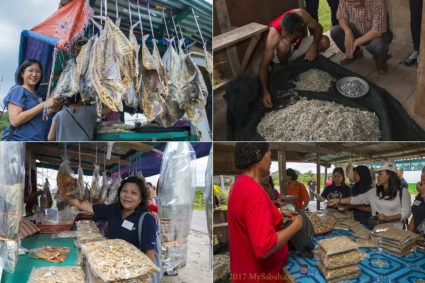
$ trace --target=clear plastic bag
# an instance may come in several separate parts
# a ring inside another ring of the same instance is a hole
[[[393,225],[389,223],[382,223],[384,224],[379,224],[374,227],[373,230],[373,234],[376,235],[380,233],[384,232],[389,229],[394,227],[393,226]]]
[[[117,200],[117,195],[119,187],[121,184],[121,176],[119,175],[113,182],[110,187],[109,190],[108,199],[108,203],[111,204],[116,202]]]
[[[43,187],[43,194],[40,198],[40,207],[44,210],[52,207],[53,203],[52,195],[50,189],[50,185],[47,178],[46,177]]]
[[[69,161],[66,157],[63,162],[60,165],[57,175],[58,197],[59,201],[67,198],[68,197],[74,196],[75,191],[76,191],[77,184],[77,180],[78,179],[74,178],[74,174],[70,166]]]
[[[189,234],[196,186],[195,180],[196,174],[196,169],[195,165],[192,161],[196,159],[195,153],[190,143],[186,142],[169,142],[165,149],[161,166],[158,191],[159,197],[159,214],[161,226],[160,231],[160,236],[164,251],[161,255],[161,261],[162,265],[167,272],[175,271],[186,265],[187,249],[187,238]]]
[[[340,268],[336,268],[330,269],[326,267],[319,261],[318,264],[317,262],[319,268],[326,280],[328,280],[340,278],[348,275],[353,273],[360,272],[360,268],[357,264],[345,266]]]
[[[59,224],[64,225],[68,225],[73,223],[77,215],[78,214],[72,211],[71,211],[68,206],[67,208],[63,210],[53,209],[48,209],[45,211],[46,213],[44,217],[40,218],[40,220],[42,224],[53,225]]]
[[[62,238],[74,238],[75,236],[75,231],[60,231],[62,232],[52,234],[51,238],[53,239]]]
[[[100,196],[100,190],[101,188],[99,170],[100,172],[100,165],[96,164],[95,165],[92,178],[91,189],[91,198],[93,203],[98,201]]]
[[[48,246],[39,248],[36,249],[28,250],[29,255],[34,258],[38,258],[54,263],[58,263],[62,262],[66,260],[67,256],[71,250],[70,248],[59,247],[51,246]]]
[[[78,283],[85,282],[85,275],[82,267],[78,266],[50,266],[48,267],[41,267],[36,269],[35,266],[32,270],[28,282],[33,283],[44,283],[59,282],[74,283]]]
[[[353,241],[347,237],[345,236],[337,236],[339,237],[335,237],[321,240],[317,242],[320,248],[321,247],[322,248],[327,256],[344,252],[351,250],[357,249],[358,245]]]
[[[210,267],[212,270],[213,264],[213,252],[212,254],[213,248],[213,237],[212,233],[213,213],[213,201],[212,203],[213,195],[213,188],[212,163],[213,161],[212,150],[211,148],[210,152],[207,166],[205,176],[205,184],[204,195],[206,211],[206,217],[207,221],[208,233],[210,241],[209,253],[210,263]]]
[[[79,200],[83,200],[84,198],[85,191],[84,178],[83,170],[81,166],[79,164],[78,168],[78,172],[77,189],[77,195]]]
[[[316,254],[319,260],[320,261],[328,268],[340,268],[348,265],[352,265],[357,263],[370,256],[358,249],[356,249],[345,252],[327,256],[325,251],[323,249],[319,248],[319,249],[315,251]]]
[[[90,220],[82,220],[75,222],[75,223],[77,230],[80,230],[88,227],[92,227],[97,229],[96,223],[94,221]]]

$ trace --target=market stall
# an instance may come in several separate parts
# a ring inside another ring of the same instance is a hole
[[[352,278],[357,282],[395,281],[406,282],[412,282],[425,279],[425,275],[422,271],[425,263],[425,254],[422,240],[417,238],[418,234],[392,227],[387,227],[380,230],[369,230],[354,219],[352,212],[340,212],[333,209],[326,209],[323,200],[316,199],[316,205],[311,202],[308,206],[309,210],[307,216],[312,224],[314,234],[313,241],[315,254],[313,258],[303,257],[294,251],[289,253],[288,264],[284,269],[287,282],[332,282]],[[323,166],[325,181],[328,174],[328,168],[333,165],[345,168],[349,171],[356,165],[367,165],[373,168],[378,163],[415,158],[425,155],[425,143],[341,143],[269,143],[272,161],[278,161],[278,172],[279,184],[286,184],[286,172],[287,162],[308,163],[315,163],[317,167],[316,175],[317,181],[316,192],[319,196],[323,189],[320,181],[323,177]],[[227,229],[227,218],[217,220],[213,227],[219,228],[214,231],[216,242],[214,258],[214,282],[230,282],[230,267],[229,260],[227,235],[223,236]],[[234,153],[235,143],[226,142],[214,144],[214,173],[215,179],[214,183],[225,188],[222,175],[232,177],[242,173],[234,166]],[[335,259],[339,264],[332,265],[331,256],[343,254],[345,252],[352,252]],[[286,185],[280,185],[280,196],[287,197]],[[342,250],[329,251],[329,254],[321,254],[324,246]],[[337,239],[331,239],[338,236],[348,236],[347,242],[338,243]],[[330,239],[330,246],[318,241]],[[347,258],[351,259],[345,265],[340,263]],[[227,214],[227,210],[222,210],[219,214]]]
[[[210,56],[211,40],[211,4],[203,0],[192,3],[160,1],[153,3],[141,1],[98,1],[74,0],[63,2],[60,9],[43,22],[28,31],[22,31],[21,38],[19,63],[30,58],[38,59],[42,64],[44,72],[42,87],[39,94],[44,97],[58,97],[63,100],[80,94],[83,104],[95,106],[99,118],[105,115],[105,109],[114,112],[103,119],[113,122],[97,124],[95,140],[191,140],[210,141],[211,137],[209,130],[211,126],[210,98],[211,86],[212,60]]]
[[[92,216],[71,206],[63,197],[67,195],[93,203],[114,203],[117,198],[117,191],[122,179],[135,175],[145,183],[145,177],[159,174],[164,175],[158,189],[159,203],[159,223],[163,226],[163,219],[161,196],[168,196],[167,201],[179,199],[182,195],[172,196],[173,188],[170,188],[176,173],[180,176],[187,175],[180,184],[181,192],[186,192],[186,202],[179,201],[188,207],[188,213],[192,211],[196,175],[191,160],[210,155],[211,143],[147,143],[131,142],[90,143],[2,143],[0,154],[6,164],[22,164],[22,167],[13,167],[10,176],[22,179],[14,200],[8,195],[6,200],[0,199],[0,207],[7,223],[1,222],[5,235],[0,239],[2,264],[1,282],[26,282],[31,275],[49,280],[49,276],[58,275],[64,272],[74,278],[74,282],[83,282],[79,276],[81,272],[88,282],[113,282],[120,280],[135,278],[146,280],[151,274],[158,271],[149,258],[128,242],[121,240],[107,240],[108,226],[101,223],[92,221]],[[166,238],[168,242],[179,241],[179,259],[175,260],[178,253],[171,249],[162,260],[176,264],[175,271],[185,266],[187,242],[181,241],[179,237],[186,238],[190,229],[177,224],[172,216],[167,215],[168,230],[162,234],[163,229],[159,228],[163,249],[168,250]],[[175,149],[179,150],[181,158],[176,165],[173,160],[163,160],[163,156],[169,156]],[[5,152],[17,151],[13,161],[5,159]],[[112,273],[105,272],[105,267],[105,266],[122,266]],[[170,229],[181,233],[175,237],[169,233]],[[121,255],[128,252],[128,260],[122,261]],[[74,266],[71,273],[61,267]],[[32,276],[29,282],[51,282],[49,281],[36,281]],[[22,217],[21,226],[12,225],[12,220],[19,224]],[[187,215],[187,220],[190,227],[191,215]],[[181,146],[187,147],[186,153],[181,151]],[[168,203],[167,210],[173,209],[173,205]],[[9,205],[14,203],[21,206],[14,208]],[[15,234],[20,233],[22,240]],[[15,159],[21,155],[21,161]],[[37,270],[41,267],[51,268]]]

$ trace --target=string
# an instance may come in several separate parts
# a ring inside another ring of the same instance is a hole
[[[81,161],[80,148],[80,143],[78,143],[79,155],[79,165],[81,168]]]
[[[106,157],[107,153],[105,149],[104,158],[104,171],[106,171]]]
[[[174,18],[172,15],[171,13],[171,15],[173,24],[175,33],[176,33],[177,42],[176,47],[177,50],[178,48],[178,43],[180,39],[179,38],[177,30],[175,23]]]
[[[180,24],[179,22],[178,27],[180,31],[182,40],[183,40],[183,44],[187,52],[187,47],[185,41],[182,31]]]
[[[107,0],[105,0],[104,8],[105,10],[105,19],[107,16]]]
[[[144,36],[143,32],[143,28],[142,24],[140,11],[139,0],[137,1],[138,15],[138,16],[140,24],[140,28],[142,37]]]
[[[50,94],[51,86],[53,78],[54,71],[56,58],[57,56],[57,49],[55,46],[53,53],[52,65],[51,70],[48,87],[46,97],[46,101],[43,110],[43,121],[47,121],[48,117],[48,99],[50,98]]]
[[[192,7],[192,11],[195,21],[196,24],[201,38],[203,44],[203,48],[205,48],[206,44],[203,37],[200,27],[197,20],[198,19],[196,18],[200,16],[197,16],[196,15],[193,8]]]
[[[164,10],[162,10],[162,14],[164,22],[167,35],[167,38],[170,39],[170,37],[166,21],[165,14]]]
[[[101,1],[100,6],[100,12],[101,20],[100,18],[101,22],[101,26],[103,26],[103,1]]]
[[[130,5],[130,1],[128,0],[129,15],[130,23],[130,27],[134,26],[133,25],[132,22],[131,9]]]
[[[95,143],[95,149],[96,151],[95,150],[96,154],[95,164],[99,163],[98,162],[97,156],[98,158],[97,153],[97,143]]]
[[[117,20],[119,16],[118,11],[118,7],[117,0],[115,0],[115,5],[116,3],[115,7],[116,5],[116,18]]]
[[[149,2],[148,5],[148,12],[151,29],[152,35],[152,40],[153,40],[155,39],[153,27],[151,17],[151,12],[149,6],[150,8]]]

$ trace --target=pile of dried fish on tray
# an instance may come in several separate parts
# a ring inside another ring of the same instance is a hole
[[[122,112],[124,105],[131,108],[141,108],[148,121],[156,119],[165,127],[172,126],[177,119],[186,119],[196,125],[205,113],[208,92],[204,79],[198,67],[192,59],[190,54],[184,54],[182,48],[183,40],[179,44],[179,53],[175,52],[171,39],[162,60],[154,38],[152,53],[146,46],[147,35],[142,37],[140,47],[132,29],[140,23],[138,22],[130,28],[128,39],[119,28],[111,19],[106,18],[104,27],[99,34],[90,38],[86,44],[82,46],[77,57],[68,60],[64,69],[53,92],[53,96],[68,97],[80,92],[83,102],[96,103],[99,117],[103,107]],[[211,67],[211,56],[204,50],[208,69]]]
[[[296,90],[310,91],[319,92],[327,92],[332,85],[332,82],[334,82],[337,80],[327,72],[316,68],[313,68],[309,70],[300,74],[298,79],[294,81]]]
[[[318,259],[318,266],[323,275],[328,282],[337,282],[357,278],[360,273],[360,269],[357,263],[364,259],[366,255],[359,250],[357,244],[345,236],[337,236],[339,237],[330,238],[318,241],[318,246],[316,252]]]
[[[257,126],[257,132],[267,141],[377,141],[381,136],[379,124],[379,120],[375,113],[355,108],[347,107],[337,103],[319,100],[310,100],[302,99],[294,104],[282,109],[269,112],[265,115]]]
[[[403,230],[393,227],[387,227],[381,226],[379,227],[374,227],[373,235],[375,236],[378,242],[379,247],[383,252],[400,257],[409,256],[416,248],[416,242],[418,235],[412,232],[407,230]]]
[[[51,266],[47,267],[41,267],[36,269],[34,268],[30,275],[28,282],[37,283],[65,282],[68,283],[78,283],[85,282],[85,275],[82,267],[76,266]]]
[[[159,271],[159,268],[143,253],[133,245],[121,239],[93,242],[83,244],[81,248],[84,255],[87,260],[86,269],[89,278],[94,279],[94,282],[127,282],[124,280],[135,280],[131,282],[150,282],[150,278],[151,274]]]

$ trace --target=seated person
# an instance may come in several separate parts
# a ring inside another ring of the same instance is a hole
[[[304,60],[313,61],[319,52],[326,50],[330,44],[329,38],[322,34],[323,30],[322,26],[315,20],[303,9],[294,9],[286,12],[269,24],[269,32],[266,41],[266,45],[261,63],[259,69],[261,83],[263,91],[263,103],[265,107],[272,108],[271,95],[268,89],[268,67],[271,62],[278,63],[282,65],[287,65],[289,61],[293,60],[305,54]],[[303,37],[302,33],[305,26],[309,27],[314,32],[313,36],[307,37]]]
[[[422,170],[421,181],[416,184],[416,188],[419,194],[415,198],[411,210],[413,216],[410,221],[408,228],[411,231],[419,234],[423,237],[425,237],[425,166]]]
[[[338,8],[337,17],[339,21],[339,25],[332,28],[331,32],[331,36],[340,50],[345,53],[346,58],[341,61],[342,66],[348,64],[355,60],[364,57],[360,46],[365,46],[366,50],[372,54],[376,64],[376,70],[381,74],[385,74],[388,70],[388,66],[386,62],[389,58],[388,49],[393,37],[392,33],[389,28],[388,20],[387,7],[384,0],[341,0]]]
[[[333,181],[331,185],[327,186],[321,194],[321,196],[328,200],[345,198],[351,196],[351,192],[349,187],[346,185],[345,180],[345,175],[343,169],[340,167],[336,167],[333,171]]]
[[[97,117],[97,111],[95,106],[90,106],[84,105],[79,92],[77,94],[66,99],[65,103],[68,107],[66,106],[54,116],[53,121],[48,136],[48,141],[88,141],[93,140],[94,130]],[[108,108],[103,108],[101,114],[102,116],[110,113],[112,111]]]

